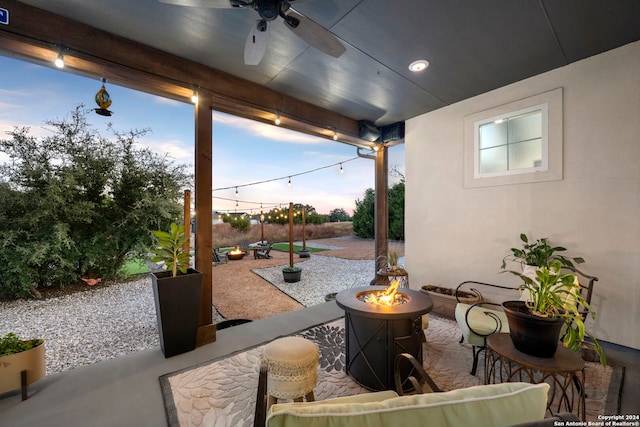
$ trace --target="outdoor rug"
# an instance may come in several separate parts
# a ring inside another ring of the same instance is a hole
[[[233,427],[253,425],[259,368],[263,345],[223,358],[214,360],[161,376],[160,380],[169,424],[173,427],[198,426]],[[479,367],[476,377],[469,375],[472,357],[470,348],[458,343],[459,337],[458,327],[455,321],[430,314],[424,347],[423,365],[436,384],[444,391],[482,384],[484,376],[483,366]],[[344,319],[314,327],[296,334],[315,341],[320,348],[319,377],[314,393],[317,401],[335,397],[369,392],[352,380],[345,372],[344,337]],[[624,368],[601,367],[599,363],[587,362],[586,372],[587,420],[595,420],[598,414],[617,414]]]

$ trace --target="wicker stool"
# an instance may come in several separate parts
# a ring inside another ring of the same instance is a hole
[[[304,396],[308,402],[314,400],[313,389],[316,385],[318,376],[317,371],[319,352],[317,345],[311,341],[300,337],[284,337],[273,341],[266,346],[263,353],[263,357],[268,367],[267,392],[269,399],[268,405],[275,403],[277,399],[290,399],[296,401],[302,401]]]

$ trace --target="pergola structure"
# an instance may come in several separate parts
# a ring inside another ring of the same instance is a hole
[[[54,62],[60,50],[64,49],[65,70],[82,75],[105,79],[115,84],[187,103],[197,86],[198,101],[195,107],[195,208],[197,215],[196,228],[195,267],[203,272],[203,289],[199,319],[198,346],[215,341],[216,329],[212,322],[212,278],[211,259],[212,237],[212,110],[219,111],[272,124],[279,114],[286,118],[280,125],[294,130],[330,139],[338,131],[341,142],[364,148],[372,148],[377,145],[360,138],[358,122],[353,119],[200,64],[13,0],[5,0],[2,7],[11,10],[10,25],[0,25],[0,51],[6,55],[49,66]],[[388,228],[387,209],[387,146],[381,144],[375,156],[376,224],[376,259],[387,253]]]

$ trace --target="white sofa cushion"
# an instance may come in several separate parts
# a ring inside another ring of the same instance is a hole
[[[433,393],[394,397],[380,395],[386,392],[366,394],[353,397],[305,403],[288,403],[271,405],[267,419],[267,427],[347,427],[430,426],[454,426],[495,427],[506,426],[543,419],[546,410],[549,385],[521,383],[516,382],[472,387],[441,393]],[[364,398],[365,402],[357,400]]]

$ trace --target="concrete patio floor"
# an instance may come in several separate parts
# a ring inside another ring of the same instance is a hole
[[[218,331],[216,342],[199,348],[191,352],[166,359],[159,349],[153,349],[48,376],[30,386],[28,400],[21,402],[19,390],[0,394],[0,426],[24,427],[37,425],[60,426],[167,426],[163,400],[158,379],[161,375],[242,350],[343,316],[343,312],[333,301],[300,310],[283,314]],[[639,414],[640,404],[637,398],[640,388],[640,351],[605,344],[610,362],[626,366],[626,370],[621,414]]]

